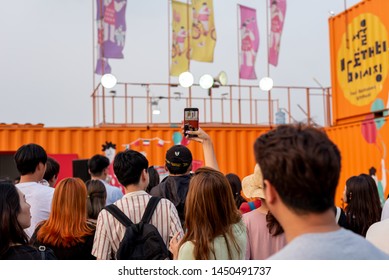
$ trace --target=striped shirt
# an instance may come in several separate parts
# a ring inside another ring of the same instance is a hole
[[[125,233],[125,226],[123,225],[104,209],[103,209],[98,216],[97,225],[92,253],[98,259],[111,259],[112,254],[116,255],[119,245]],[[158,204],[151,218],[150,223],[156,227],[165,243],[168,247],[169,241],[169,237],[173,236],[176,232],[180,232],[180,236],[183,236],[183,231],[177,211],[174,205],[168,200],[162,198]],[[114,203],[122,212],[130,218],[133,223],[139,223],[142,217],[148,202],[150,200],[151,196],[144,191],[136,191],[124,195],[123,198]]]

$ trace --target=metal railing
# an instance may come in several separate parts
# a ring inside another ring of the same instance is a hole
[[[175,125],[182,122],[184,107],[195,107],[199,108],[201,123],[227,125],[262,125],[267,126],[282,123],[305,122],[322,126],[328,126],[332,125],[331,114],[331,88],[311,87],[297,87],[277,86],[267,92],[261,91],[258,86],[240,85],[215,86],[208,90],[204,90],[198,84],[188,88],[183,88],[176,84],[156,83],[118,83],[114,88],[109,90],[104,88],[100,84],[96,87],[91,96],[93,100],[93,126],[110,126],[115,125],[119,126],[134,125]]]

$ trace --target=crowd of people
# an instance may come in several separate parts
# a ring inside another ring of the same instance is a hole
[[[321,129],[303,124],[280,125],[257,138],[253,146],[256,163],[253,173],[241,179],[234,172],[224,175],[219,169],[212,140],[204,130],[187,131],[188,137],[202,145],[206,165],[192,172],[192,153],[185,145],[174,145],[166,152],[165,167],[169,175],[161,181],[157,172],[142,153],[132,150],[117,152],[113,162],[113,169],[118,180],[124,188],[124,192],[107,182],[109,158],[96,154],[87,161],[91,180],[85,182],[78,178],[65,178],[56,183],[60,168],[58,162],[48,157],[43,147],[33,143],[21,146],[14,155],[16,166],[20,174],[19,182],[0,181],[0,259],[16,260],[41,259],[105,260],[118,258],[124,236],[128,235],[128,229],[108,208],[112,205],[134,224],[144,223],[143,215],[153,196],[158,198],[147,222],[155,227],[161,240],[161,246],[170,251],[169,260],[285,260],[289,259],[310,260],[344,259],[348,260],[389,259],[389,199],[382,208],[376,183],[370,175],[364,174],[350,177],[345,183],[344,196],[345,208],[336,207],[334,199],[341,168],[341,154],[337,147]]]

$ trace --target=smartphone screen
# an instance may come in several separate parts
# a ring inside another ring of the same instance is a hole
[[[188,135],[185,132],[186,131],[194,131],[198,130],[199,126],[199,112],[198,108],[185,108],[184,110],[184,136]]]

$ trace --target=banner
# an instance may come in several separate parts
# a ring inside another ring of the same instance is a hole
[[[192,22],[190,43],[191,47],[191,59],[194,60],[204,62],[213,62],[214,50],[216,43],[216,32],[214,22],[213,0],[192,0],[191,14]]]
[[[188,32],[190,24],[190,17],[188,17],[188,5],[180,2],[172,1],[173,18],[172,23],[172,42],[171,61],[170,76],[179,76],[181,73],[189,70],[189,64],[190,54]]]
[[[281,37],[282,32],[285,18],[286,8],[286,0],[270,0],[271,24],[270,40],[269,49],[269,63],[274,66],[278,66],[278,59],[280,47]]]
[[[258,49],[259,45],[259,35],[256,17],[256,10],[254,9],[239,5],[240,11],[240,37],[241,41],[240,64],[240,70],[239,75],[240,79],[256,79],[255,66],[255,62]]]
[[[98,56],[95,73],[100,74],[110,73],[112,71],[107,58],[123,59],[123,50],[125,42],[126,28],[126,24],[125,17],[127,0],[96,0],[97,13],[96,18],[97,31],[98,49]]]

